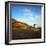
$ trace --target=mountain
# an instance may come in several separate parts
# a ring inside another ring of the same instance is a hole
[[[27,24],[23,22],[18,21],[14,19],[12,19],[12,28],[21,29],[27,29],[33,27],[31,26],[30,26]]]

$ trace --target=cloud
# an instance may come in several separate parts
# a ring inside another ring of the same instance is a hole
[[[25,15],[31,19],[40,19],[42,17],[39,15],[34,15],[31,13],[27,13],[29,14]]]
[[[40,14],[39,16],[36,16],[34,17],[38,19],[41,18]]]
[[[25,9],[23,10],[26,12],[31,12],[31,10]]]
[[[32,13],[28,13],[27,16],[31,17],[35,17]]]
[[[35,15],[32,13],[24,13],[24,16],[31,19],[38,19],[36,20],[40,19],[41,16],[39,15]]]
[[[28,18],[26,19],[29,19],[34,20],[35,16],[33,14],[29,13],[24,13],[24,16]]]
[[[35,17],[30,13],[24,13],[24,16],[31,17]]]
[[[34,20],[34,18],[32,17],[28,17],[32,20]]]

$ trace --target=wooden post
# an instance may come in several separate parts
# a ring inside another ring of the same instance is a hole
[[[36,26],[35,28],[36,24],[34,24],[34,31],[36,31]]]

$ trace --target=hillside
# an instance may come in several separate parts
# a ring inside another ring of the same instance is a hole
[[[27,24],[23,22],[18,21],[14,19],[12,19],[12,28],[24,29],[28,29],[30,27],[32,27]]]

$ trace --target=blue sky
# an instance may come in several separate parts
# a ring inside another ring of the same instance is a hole
[[[28,24],[31,25],[35,24],[40,25],[41,23],[41,6],[23,6],[19,5],[21,6],[17,5],[11,5],[11,17],[17,20]]]

